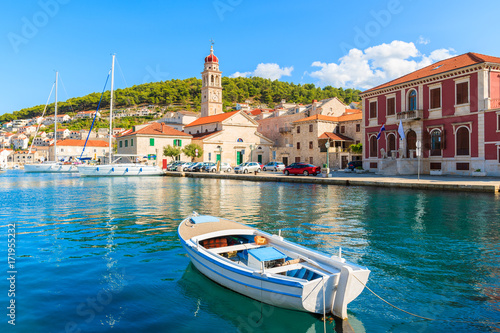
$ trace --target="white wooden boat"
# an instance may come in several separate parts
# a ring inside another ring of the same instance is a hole
[[[116,164],[94,165],[78,165],[78,171],[81,176],[157,176],[163,174],[163,170],[159,167],[154,166],[137,164],[129,163],[124,163],[122,164]]]
[[[46,163],[25,164],[24,167],[25,172],[29,172],[50,173],[74,173],[78,172],[77,166],[74,164],[70,164],[50,162],[44,162]]]
[[[330,313],[342,319],[347,319],[347,305],[361,293],[368,279],[370,270],[347,261],[339,256],[329,256],[288,241],[278,235],[272,235],[233,221],[221,218],[193,213],[181,222],[178,228],[178,235],[194,266],[202,273],[214,281],[232,290],[265,303],[284,308],[321,314]]]

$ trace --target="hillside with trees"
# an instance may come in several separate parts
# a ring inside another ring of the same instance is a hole
[[[297,84],[275,80],[265,79],[258,77],[246,78],[242,77],[234,78],[222,77],[224,108],[234,106],[235,103],[242,103],[250,99],[254,106],[265,105],[272,108],[283,99],[288,102],[308,104],[315,100],[337,97],[348,105],[353,101],[359,101],[359,90],[338,88],[327,86],[323,88],[317,87],[313,84]],[[140,105],[152,104],[177,109],[182,109],[199,112],[201,103],[201,79],[190,78],[182,80],[175,79],[167,81],[149,83],[133,86],[129,88],[115,90],[114,96],[115,100],[114,108],[128,108]],[[58,102],[58,113],[73,116],[76,112],[96,109],[100,98],[100,93],[92,93],[85,96],[72,98]],[[33,107],[22,109],[11,114],[0,115],[0,123],[17,119],[26,119],[43,115],[44,104]],[[101,110],[109,108],[110,91],[106,91],[101,102]],[[48,106],[46,115],[54,114],[54,102]]]

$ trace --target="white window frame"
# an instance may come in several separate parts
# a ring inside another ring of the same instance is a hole
[[[471,139],[472,131],[470,122],[467,123],[453,124],[454,132],[454,136],[455,148],[454,150],[455,158],[470,158],[471,156],[471,152],[472,148]],[[469,136],[469,154],[467,155],[458,155],[457,152],[457,133],[460,128],[465,128],[468,130]]]
[[[437,111],[442,109],[443,101],[443,95],[442,84],[441,82],[430,85],[428,85],[429,103],[429,111]],[[438,108],[431,108],[431,90],[433,90],[434,89],[440,89],[440,107]]]
[[[378,99],[379,98],[375,97],[368,100],[368,118],[371,119],[378,119]],[[370,105],[372,102],[376,103],[376,107],[375,108],[376,112],[375,117],[371,117],[370,112]]]
[[[457,107],[470,106],[471,97],[470,94],[470,75],[463,77],[454,79],[455,83],[455,87],[454,106]],[[468,84],[468,102],[466,103],[461,104],[457,104],[457,85],[465,82],[469,83]]]
[[[416,94],[415,98],[416,100],[416,105],[415,110],[419,110],[419,93],[417,89],[417,88],[414,87],[407,90],[409,91],[406,92],[405,103],[405,110],[402,111],[409,111],[409,99],[410,93],[414,90]]]
[[[385,96],[386,98],[386,117],[396,117],[397,111],[396,112],[397,108],[396,101],[397,101],[396,97],[396,93],[392,93]],[[390,115],[388,115],[388,105],[387,101],[392,98],[394,98],[394,114]]]

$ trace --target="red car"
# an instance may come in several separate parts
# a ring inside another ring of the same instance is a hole
[[[292,164],[286,167],[283,171],[284,175],[295,174],[301,174],[307,176],[311,174],[315,176],[321,173],[321,169],[319,166],[315,166],[310,164],[302,163],[292,163]]]

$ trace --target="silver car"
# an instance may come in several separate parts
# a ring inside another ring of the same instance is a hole
[[[263,166],[263,171],[282,171],[286,168],[285,167],[284,163],[280,162],[270,162]]]
[[[221,171],[226,172],[231,172],[232,170],[231,165],[228,163],[223,162],[222,164],[221,162]],[[217,170],[217,165],[214,165],[210,167],[209,172],[216,172]]]
[[[235,173],[242,173],[259,172],[261,171],[261,167],[259,163],[255,162],[245,162],[235,167],[234,170]]]

